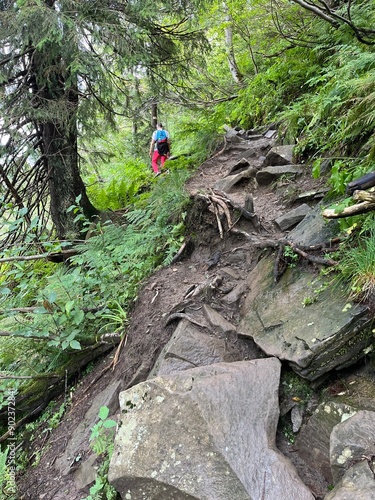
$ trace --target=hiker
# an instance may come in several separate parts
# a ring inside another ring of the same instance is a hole
[[[153,132],[150,146],[150,150],[149,154],[152,160],[152,168],[155,176],[160,174],[161,172],[159,169],[159,161],[160,163],[160,169],[162,169],[166,160],[170,155],[170,142],[169,135],[168,131],[164,130],[163,125],[160,123],[157,124],[157,129]]]

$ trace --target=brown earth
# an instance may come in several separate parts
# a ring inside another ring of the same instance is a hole
[[[166,326],[170,313],[178,311],[190,289],[214,277],[217,270],[230,266],[238,271],[238,275],[245,276],[253,268],[264,249],[256,249],[243,236],[229,232],[223,216],[224,234],[220,237],[215,215],[205,202],[199,199],[199,194],[208,193],[218,180],[226,176],[231,169],[242,157],[242,153],[251,147],[257,151],[257,155],[248,161],[258,169],[271,143],[265,139],[229,146],[221,153],[203,163],[187,183],[186,187],[192,198],[192,204],[187,218],[188,232],[190,239],[185,252],[179,261],[156,272],[143,283],[137,300],[130,315],[131,320],[126,342],[122,348],[115,369],[110,366],[116,351],[110,353],[94,366],[90,373],[82,377],[71,391],[60,398],[56,403],[57,410],[64,401],[68,401],[66,413],[57,427],[51,430],[46,422],[35,431],[32,441],[22,443],[23,451],[29,451],[29,463],[26,471],[17,477],[20,500],[80,500],[88,495],[88,486],[78,491],[74,474],[82,460],[90,455],[89,439],[90,428],[82,437],[78,455],[69,457],[71,461],[68,473],[64,475],[53,466],[64,453],[70,436],[82,421],[96,396],[116,381],[121,381],[117,393],[146,379],[161,350],[169,339],[175,326],[172,322]],[[274,224],[274,219],[293,207],[293,197],[298,193],[321,187],[324,181],[311,179],[310,171],[306,167],[306,175],[293,180],[284,180],[269,186],[257,187],[254,182],[247,180],[236,187],[228,196],[241,206],[247,194],[253,194],[254,208],[260,223],[260,232],[256,231],[250,222],[231,213],[236,228],[260,238],[277,239],[285,235]],[[295,464],[305,482],[320,498],[326,487],[325,483],[296,459]],[[237,308],[229,306],[219,312],[233,323],[237,318]],[[294,458],[287,442],[281,436],[279,445],[283,452]],[[110,401],[111,414],[115,415],[118,409],[117,396]],[[216,252],[220,252],[220,261],[215,265],[210,265],[209,260]],[[236,286],[236,278],[233,276],[230,286]],[[218,301],[213,293],[212,302]],[[157,182],[163,182],[162,175]]]

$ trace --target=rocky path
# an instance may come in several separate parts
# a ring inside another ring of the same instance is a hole
[[[203,164],[186,185],[193,201],[187,222],[192,237],[180,260],[156,273],[145,283],[132,314],[127,343],[115,370],[105,370],[112,358],[107,357],[85,378],[72,395],[72,406],[63,421],[43,443],[47,450],[36,467],[19,480],[22,499],[78,500],[86,496],[95,475],[96,458],[89,450],[89,429],[96,423],[99,407],[109,406],[112,415],[125,415],[118,435],[109,477],[125,498],[148,500],[158,499],[240,500],[244,499],[268,500],[324,498],[333,479],[288,442],[282,432],[278,434],[280,373],[287,369],[286,360],[303,370],[312,360],[302,350],[299,357],[284,349],[282,354],[274,352],[261,338],[262,330],[276,331],[279,339],[283,334],[263,306],[271,297],[264,297],[258,305],[250,301],[270,291],[261,288],[267,279],[259,271],[259,262],[264,263],[267,250],[252,243],[290,237],[290,232],[318,203],[324,190],[323,182],[312,180],[308,168],[292,163],[291,147],[276,148],[272,133],[267,136],[228,131],[226,149]],[[318,403],[309,395],[309,401],[293,401],[293,387],[281,402],[281,414],[296,426],[295,434],[305,450],[312,431],[308,426],[306,408],[312,415]],[[326,439],[316,445],[322,454],[316,457],[329,468],[326,447],[336,418],[326,425],[324,434],[318,424],[313,429]],[[256,344],[256,333],[247,327],[260,321],[262,327]],[[254,218],[246,217],[251,201]],[[298,333],[301,345],[309,342]],[[303,419],[306,430],[298,434]],[[317,267],[311,266],[310,272],[317,274]],[[309,344],[305,352],[315,351]],[[121,400],[119,408],[118,395],[122,390]],[[335,478],[341,480],[343,470]],[[301,299],[290,299],[301,304]]]

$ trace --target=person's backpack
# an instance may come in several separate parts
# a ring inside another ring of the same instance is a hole
[[[163,130],[158,130],[156,134],[156,144],[158,153],[162,156],[166,156],[169,152],[169,146],[166,132]]]

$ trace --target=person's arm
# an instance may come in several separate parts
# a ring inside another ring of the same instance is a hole
[[[155,142],[155,140],[156,139],[152,138],[150,146],[149,156],[151,157],[153,154]]]

